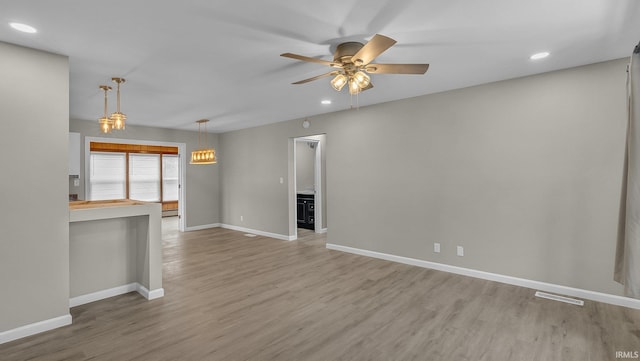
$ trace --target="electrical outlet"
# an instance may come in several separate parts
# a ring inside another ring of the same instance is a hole
[[[243,222],[243,215],[240,216],[240,221]]]
[[[440,253],[440,243],[434,243],[434,253]]]
[[[464,256],[464,248],[461,246],[457,246],[457,256],[461,256],[460,257]]]

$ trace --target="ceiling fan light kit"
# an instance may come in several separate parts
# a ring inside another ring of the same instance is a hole
[[[303,61],[317,63],[339,69],[321,75],[295,82],[292,84],[302,84],[325,77],[334,76],[330,84],[336,91],[340,91],[346,84],[351,95],[358,94],[373,87],[370,77],[367,73],[384,74],[425,74],[430,64],[370,64],[375,58],[395,44],[395,40],[377,33],[366,45],[358,42],[346,42],[338,45],[334,54],[333,62],[291,53],[283,53],[281,56]]]

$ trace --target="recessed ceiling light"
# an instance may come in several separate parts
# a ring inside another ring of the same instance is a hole
[[[14,29],[22,32],[29,33],[36,33],[37,31],[38,30],[29,25],[20,23],[13,22],[8,24]]]
[[[548,52],[542,52],[531,55],[530,58],[532,60],[537,60],[545,58],[549,56],[551,54]]]
[[[331,100],[323,100],[322,99],[321,104],[326,105],[328,105],[332,103]]]

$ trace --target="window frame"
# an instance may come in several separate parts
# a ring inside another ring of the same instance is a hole
[[[177,209],[179,201],[164,201],[163,184],[163,155],[174,155],[178,156],[178,185],[179,183],[178,197],[180,200],[180,160],[179,146],[170,146],[143,144],[127,143],[115,143],[87,140],[89,153],[88,158],[90,159],[91,153],[96,152],[107,153],[111,152],[116,153],[125,153],[126,165],[125,171],[126,177],[125,187],[126,189],[126,198],[130,199],[130,181],[129,177],[130,167],[130,153],[141,154],[159,154],[160,182],[160,201],[154,203],[161,203],[163,210]],[[87,172],[87,184],[89,185],[91,181],[89,177],[89,172]]]

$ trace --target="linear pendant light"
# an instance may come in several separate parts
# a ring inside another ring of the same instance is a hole
[[[210,121],[207,119],[197,120],[198,126],[198,149],[193,151],[192,151],[190,164],[213,164],[217,163],[217,161],[215,153],[215,149],[211,148],[207,148],[206,131],[206,123]],[[204,138],[204,147],[201,147],[201,125],[204,124],[205,131]]]

